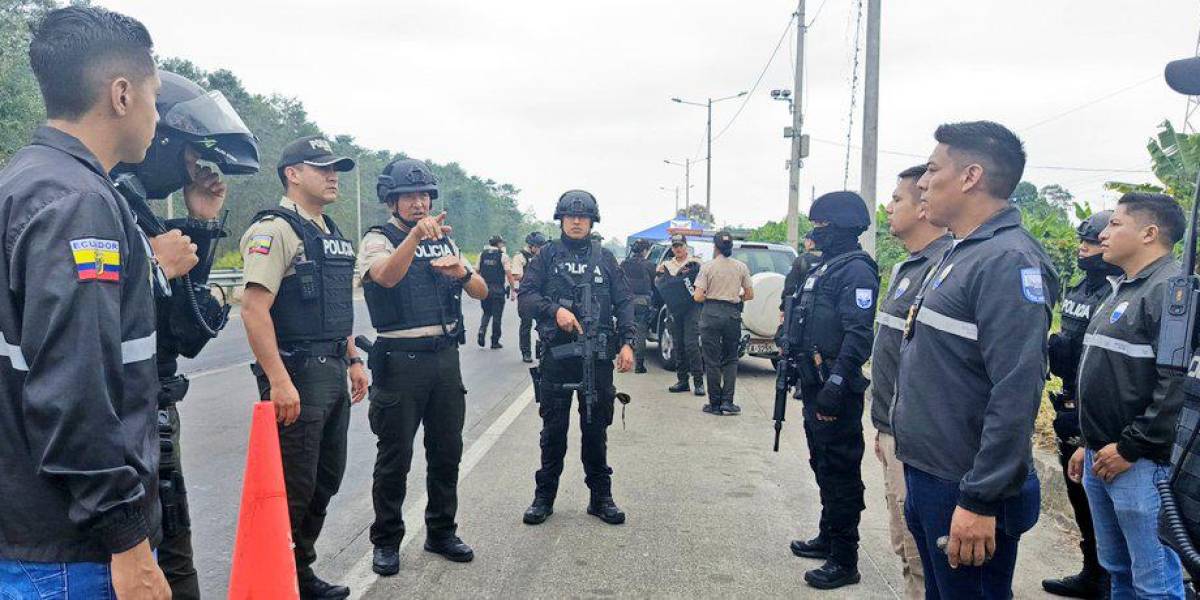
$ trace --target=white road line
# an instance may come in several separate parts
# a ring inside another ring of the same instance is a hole
[[[505,432],[532,401],[534,397],[532,384],[520,393],[502,414],[471,445],[464,453],[459,470],[459,484],[467,477]],[[350,600],[360,600],[379,578],[371,569],[373,551],[369,550],[362,558],[357,561],[342,584],[351,588]],[[400,547],[401,551],[413,540],[420,536],[424,528],[424,511],[428,496],[423,494],[402,514],[406,527],[406,533]]]

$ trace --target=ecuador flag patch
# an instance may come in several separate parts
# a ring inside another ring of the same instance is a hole
[[[76,267],[79,280],[84,281],[92,280],[116,282],[120,280],[121,261],[120,256],[120,245],[118,241],[93,238],[83,238],[70,241],[71,250]]]

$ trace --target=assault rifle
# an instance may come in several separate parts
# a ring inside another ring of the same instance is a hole
[[[551,347],[549,352],[553,360],[561,360],[581,358],[581,382],[555,384],[559,389],[577,392],[581,395],[585,405],[585,418],[587,423],[591,424],[595,404],[598,398],[595,381],[595,361],[607,357],[608,340],[599,321],[599,307],[594,296],[593,287],[594,273],[602,251],[599,242],[592,242],[586,270],[577,283],[566,271],[560,273],[575,291],[571,303],[574,307],[569,307],[580,321],[583,331],[575,342]]]
[[[775,433],[773,451],[778,452],[783,421],[785,420],[786,408],[791,389],[798,383],[798,358],[791,348],[792,322],[793,324],[792,311],[795,298],[794,294],[785,299],[783,314],[784,318],[777,344],[779,348],[779,358],[776,364],[777,374],[775,386],[775,399],[773,416]]]

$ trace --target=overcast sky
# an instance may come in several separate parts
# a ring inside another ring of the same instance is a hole
[[[511,0],[506,2],[451,0],[211,0],[185,3],[156,0],[100,0],[103,5],[139,18],[149,27],[160,55],[188,57],[205,69],[230,68],[252,92],[296,96],[326,133],[354,135],[363,144],[440,162],[457,161],[475,175],[520,187],[520,202],[548,219],[557,196],[570,187],[588,189],[600,199],[605,234],[623,236],[671,216],[674,186],[683,186],[683,169],[663,164],[663,159],[703,159],[705,109],[670,102],[672,95],[697,101],[749,91],[781,38],[797,3],[789,0]],[[1097,207],[1111,207],[1116,198],[1101,188],[1105,180],[1150,180],[1145,144],[1164,118],[1180,124],[1187,104],[1161,81],[1165,62],[1194,53],[1200,28],[1200,7],[1192,0],[1117,1],[987,0],[883,1],[878,199],[889,196],[897,171],[925,161],[938,123],[989,118],[1010,126],[1024,139],[1029,159],[1025,178],[1040,186],[1056,182]],[[796,40],[789,35],[739,116],[713,146],[712,210],[720,223],[754,225],[786,215],[788,143],[781,130],[791,122],[785,104],[769,98],[771,88],[791,88]],[[843,188],[857,0],[809,0],[807,9],[805,130],[814,140],[801,174],[802,211],[812,195]],[[849,166],[849,189],[860,188],[861,82]],[[714,108],[714,133],[726,128],[743,100],[728,100]],[[704,163],[692,169],[692,201],[704,202]],[[1139,173],[1099,172],[1089,169],[1135,170]]]

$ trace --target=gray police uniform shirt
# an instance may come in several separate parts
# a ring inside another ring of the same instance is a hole
[[[923,289],[915,318],[906,323],[912,335],[902,346],[897,398],[891,415],[899,461],[941,479],[960,482],[958,505],[977,514],[995,515],[1004,499],[1017,495],[1032,467],[1032,433],[1046,378],[1047,351],[1046,342],[1054,304],[1061,290],[1052,262],[1040,245],[1022,228],[1019,210],[1009,205],[952,247]]]
[[[1156,364],[1157,342],[1162,312],[1162,303],[1170,278],[1180,273],[1183,267],[1169,255],[1165,255],[1131,278],[1116,279],[1115,290],[1095,311],[1083,340],[1084,348],[1078,375],[1078,392],[1081,429],[1086,447],[1095,450],[1116,442],[1118,453],[1131,463],[1143,458],[1164,464],[1169,461],[1176,424],[1183,399],[1182,389],[1183,375],[1168,369],[1159,369]]]
[[[932,269],[951,246],[953,238],[948,234],[930,242],[926,247],[912,254],[894,267],[888,289],[881,295],[876,320],[876,330],[871,357],[871,418],[876,429],[883,433],[891,434],[890,413],[896,387],[896,381],[900,360],[900,351],[905,321],[910,308]]]

